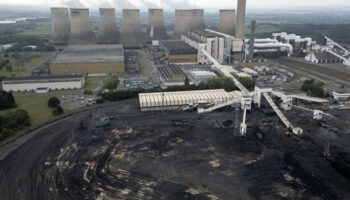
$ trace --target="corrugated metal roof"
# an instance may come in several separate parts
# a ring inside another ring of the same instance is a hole
[[[200,103],[211,103],[218,104],[226,102],[235,98],[237,98],[237,94],[227,92],[222,89],[217,90],[205,90],[189,91],[175,92],[153,93],[145,93],[139,94],[139,102],[141,108],[150,107],[172,106],[189,105],[194,105]]]

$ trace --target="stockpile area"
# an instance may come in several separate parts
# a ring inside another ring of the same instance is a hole
[[[305,135],[288,137],[284,135],[285,129],[276,116],[265,116],[262,112],[254,111],[248,114],[248,133],[246,138],[240,138],[238,128],[241,121],[241,113],[229,112],[215,112],[203,115],[187,112],[139,113],[136,104],[126,104],[97,110],[110,118],[110,126],[96,128],[97,119],[93,115],[96,111],[79,114],[47,126],[27,136],[0,153],[0,187],[1,199],[350,199],[349,187],[350,183],[349,170],[349,133],[341,123],[324,121],[321,125],[306,117],[294,117],[301,113],[290,113],[290,117],[295,124],[305,129]],[[322,132],[328,133],[332,132],[331,157],[323,157],[324,139]]]

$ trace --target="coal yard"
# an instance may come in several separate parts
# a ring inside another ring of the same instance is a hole
[[[194,112],[140,112],[135,102],[86,112],[71,116],[41,128],[23,137],[0,151],[0,192],[2,200],[12,199],[16,200],[27,199],[129,199],[247,199],[350,199],[350,140],[349,125],[340,120],[318,122],[309,117],[303,117],[303,113],[289,113],[288,117],[296,124],[305,130],[302,136],[285,136],[286,129],[275,115],[267,116],[258,110],[254,110],[248,113],[248,131],[245,138],[239,137],[239,124],[243,114],[229,109],[200,115]],[[337,117],[344,119],[349,114],[339,110]],[[325,149],[330,152],[330,156],[324,156]],[[103,115],[103,121],[98,117]]]

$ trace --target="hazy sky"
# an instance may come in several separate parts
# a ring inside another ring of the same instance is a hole
[[[0,0],[0,4],[18,4],[50,6],[84,7],[88,7],[92,8],[103,7],[130,8],[151,8],[149,7],[173,8],[234,8],[237,0],[11,0],[13,1],[5,0]],[[263,8],[278,8],[282,7],[286,8],[291,7],[325,7],[329,6],[334,7],[343,7],[350,8],[350,0],[247,0],[248,8]]]

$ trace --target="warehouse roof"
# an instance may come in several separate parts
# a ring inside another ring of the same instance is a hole
[[[3,81],[18,81],[35,80],[50,80],[67,79],[71,79],[80,78],[78,79],[85,77],[82,75],[58,75],[56,76],[32,76],[14,77],[9,77],[4,79]]]
[[[217,90],[202,90],[192,91],[174,92],[152,93],[147,93],[139,94],[140,108],[151,107],[173,106],[188,105],[194,105],[200,103],[211,103],[218,104],[226,102],[235,98],[240,98],[233,92],[227,92],[222,89]]]
[[[183,41],[179,40],[168,40],[166,41],[161,41],[160,43],[170,55],[184,55],[193,54],[197,54],[197,50],[187,44]]]
[[[51,62],[56,63],[67,63],[88,62],[122,62],[124,61],[124,57],[123,46],[121,45],[70,45],[56,58]]]

